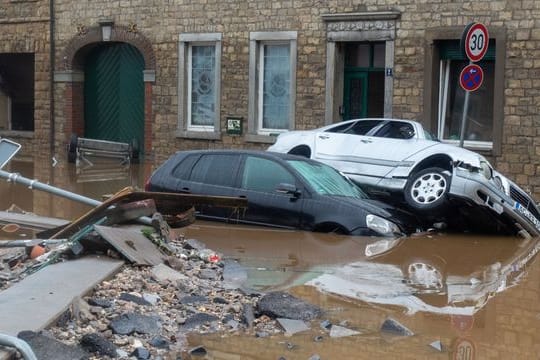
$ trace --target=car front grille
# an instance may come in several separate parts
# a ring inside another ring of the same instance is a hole
[[[512,199],[518,202],[530,212],[538,219],[540,219],[540,214],[533,200],[525,193],[514,186],[510,186],[510,195]]]

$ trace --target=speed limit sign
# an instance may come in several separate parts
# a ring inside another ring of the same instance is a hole
[[[470,23],[465,29],[462,38],[462,45],[464,49],[466,55],[468,59],[472,62],[477,62],[481,60],[485,55],[488,49],[489,37],[488,31],[486,26],[481,23]]]

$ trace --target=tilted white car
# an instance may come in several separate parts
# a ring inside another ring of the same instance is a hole
[[[427,216],[445,210],[445,219],[451,221],[452,215],[447,209],[458,209],[461,215],[456,222],[470,221],[473,228],[489,227],[499,233],[519,233],[526,236],[522,229],[532,236],[540,235],[540,213],[535,202],[524,190],[495,170],[485,158],[479,154],[453,145],[442,143],[415,121],[392,119],[369,118],[346,121],[311,130],[286,132],[279,135],[274,145],[268,147],[270,151],[302,155],[331,165],[372,194],[388,194],[395,198],[396,193],[401,193],[406,204],[412,209]],[[496,223],[486,224],[482,215]]]

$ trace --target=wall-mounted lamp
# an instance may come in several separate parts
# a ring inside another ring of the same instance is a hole
[[[102,20],[98,22],[101,28],[102,40],[103,41],[109,41],[111,40],[112,28],[114,24],[114,20]]]

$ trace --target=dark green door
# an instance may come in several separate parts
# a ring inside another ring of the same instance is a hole
[[[128,143],[133,144],[140,152],[144,143],[144,84],[143,80],[144,60],[139,51],[131,45],[122,43],[112,43],[97,47],[88,55],[85,70],[85,132],[84,137],[88,138]]]
[[[384,114],[384,88],[385,78],[384,74],[385,64],[385,42],[352,42],[344,44],[345,53],[344,89],[343,110],[343,120],[368,117],[382,117]]]
[[[367,116],[367,99],[368,81],[367,72],[346,72],[344,79],[345,83],[344,100],[344,120],[363,118]]]

